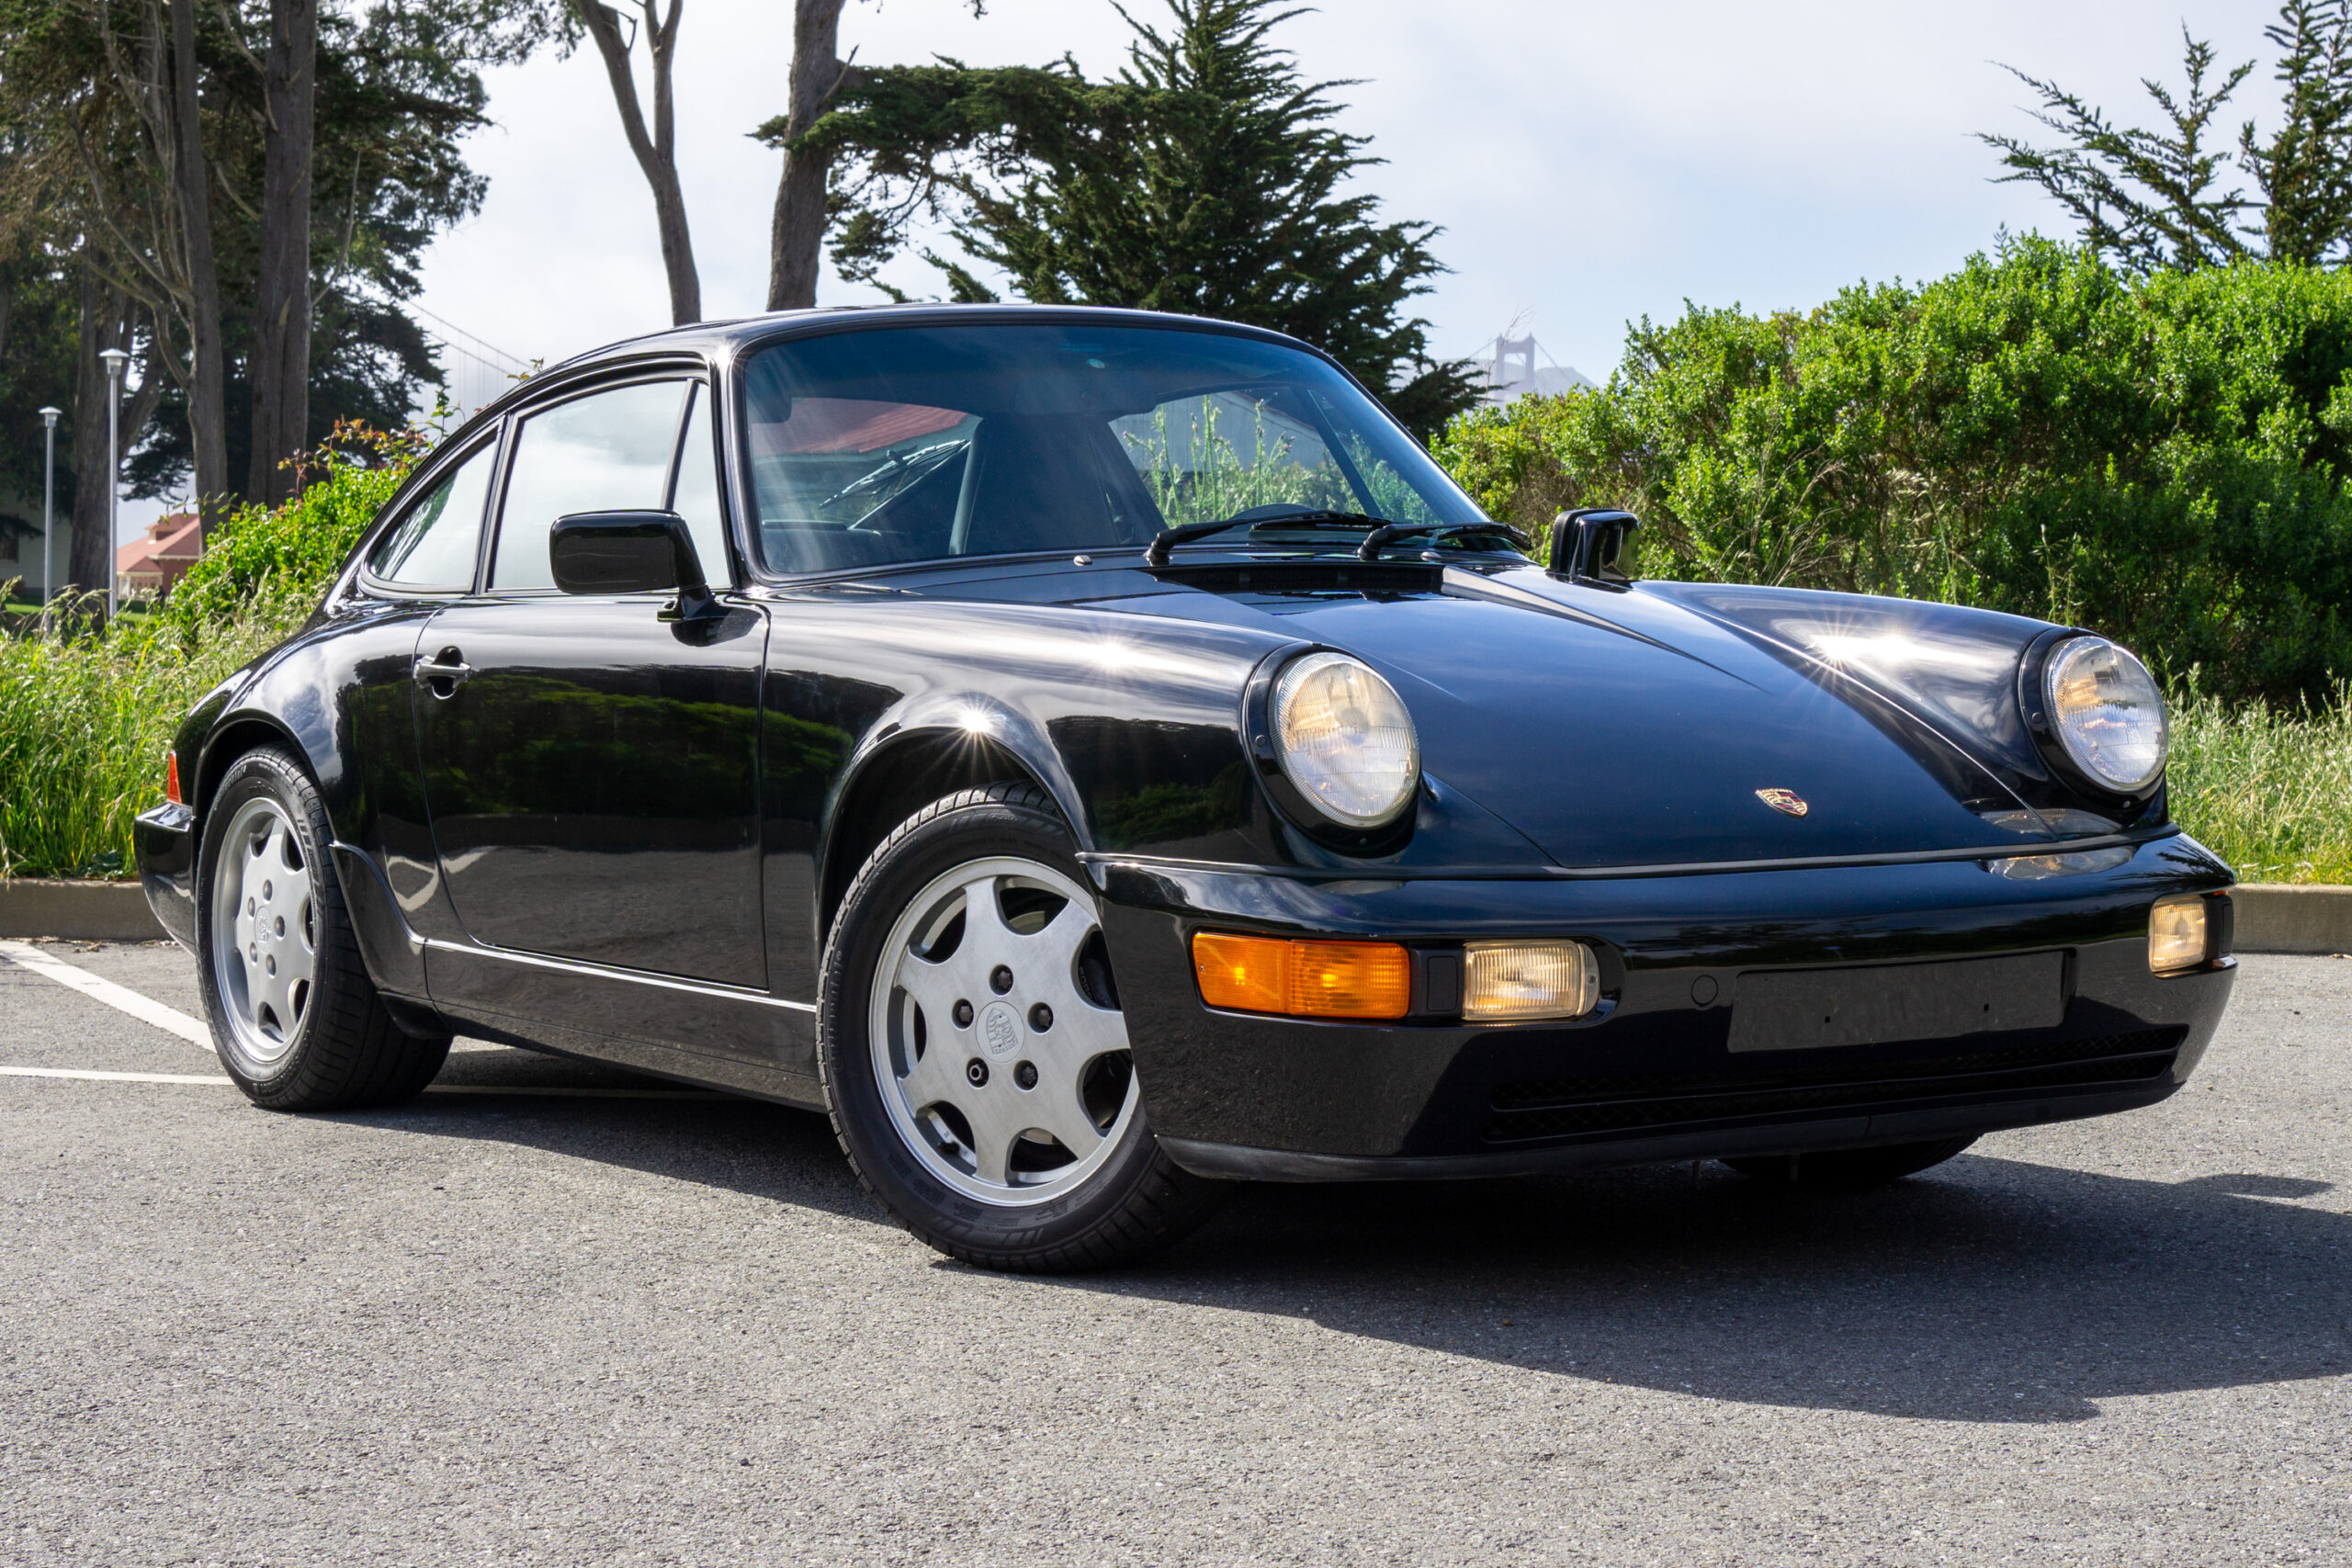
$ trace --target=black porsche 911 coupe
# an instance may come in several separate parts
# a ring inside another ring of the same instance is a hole
[[[1535,542],[1487,519],[1333,361],[1276,333],[1152,313],[1028,308],[901,308],[775,315],[628,341],[532,378],[447,439],[385,510],[306,626],[205,698],[178,732],[164,803],[139,818],[141,873],[158,916],[195,953],[221,1062],[257,1104],[292,1111],[385,1105],[424,1088],[458,1032],[826,1111],[862,1180],[926,1242],[976,1264],[1042,1270],[1113,1263],[1183,1233],[1230,1179],[1315,1180],[1487,1175],[1704,1156],[1775,1183],[1869,1184],[1919,1171],[1996,1129],[2152,1105],[2182,1085],[2213,1033],[2233,981],[2228,868],[2168,821],[2163,697],[2133,656],[2091,632],[1949,606],[1800,591],[1628,580],[1626,513],[1572,513]]]

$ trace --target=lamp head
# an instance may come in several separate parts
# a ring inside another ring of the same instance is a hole
[[[46,406],[38,411],[47,427],[53,429],[61,414],[62,411],[52,406]]]
[[[106,363],[109,376],[118,379],[123,375],[125,367],[130,355],[125,351],[119,349],[108,349],[101,352],[99,357]]]

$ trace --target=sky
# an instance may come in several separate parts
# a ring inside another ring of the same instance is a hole
[[[2143,75],[2177,81],[2181,26],[2214,41],[2222,61],[2263,60],[2236,102],[2257,116],[2273,107],[2267,5],[2201,0],[1973,0],[1964,5],[1857,0],[1651,0],[1636,5],[1520,0],[1327,0],[1275,32],[1312,78],[1348,79],[1340,123],[1386,161],[1363,176],[1389,216],[1440,224],[1433,250],[1451,270],[1419,304],[1441,354],[1472,355],[1513,324],[1535,335],[1548,358],[1601,380],[1620,358],[1627,322],[1703,306],[1811,307],[1848,284],[1939,276],[2008,230],[2067,233],[2064,215],[2035,189],[1993,182],[1998,161],[1973,132],[2040,133],[2023,110],[2032,95],[2002,63],[2055,79],[2129,122],[2145,123]],[[435,242],[424,266],[423,310],[509,356],[550,361],[669,322],[649,190],[628,152],[594,49],[490,73],[491,128],[471,138],[467,155],[491,183],[480,215]],[[791,42],[789,0],[684,0],[677,64],[680,163],[707,315],[750,314],[764,305],[768,229],[780,157],[747,134],[784,107]],[[1091,75],[1116,69],[1128,34],[1108,0],[993,0],[977,22],[962,0],[851,0],[842,21],[842,48],[863,62],[1041,63],[1068,51]],[[910,259],[892,279],[919,297],[940,291],[934,275]],[[877,300],[826,272],[820,304]],[[153,510],[125,506],[126,537]],[[1129,0],[1137,16],[1152,15],[1159,0]]]

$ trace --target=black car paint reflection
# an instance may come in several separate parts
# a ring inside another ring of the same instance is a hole
[[[2162,789],[2129,803],[2079,796],[2045,761],[2019,710],[2019,670],[2053,627],[1955,607],[1719,585],[1591,583],[1495,550],[1409,550],[1367,564],[1352,548],[1218,536],[1155,568],[1134,547],[1038,549],[785,576],[765,572],[738,380],[763,344],[989,321],[1281,339],[1120,312],[902,310],[778,317],[677,331],[557,367],[481,414],[444,452],[603,380],[663,371],[715,388],[731,558],[708,564],[718,614],[683,620],[662,596],[390,592],[351,568],[304,631],[207,698],[178,736],[189,804],[141,819],[141,868],[160,914],[188,939],[192,833],[229,759],[260,739],[297,750],[328,803],[338,873],[377,985],[422,1021],[808,1105],[822,1102],[813,1057],[820,966],[832,913],[864,858],[897,823],[948,790],[1001,779],[1034,782],[1060,804],[1093,878],[1151,1122],[1182,1162],[1213,1173],[1322,1177],[1523,1169],[1536,1164],[1796,1149],[2042,1121],[2152,1102],[2186,1079],[2227,999],[2230,961],[2159,980],[2145,964],[2147,907],[2160,896],[2226,888],[2228,870],[2166,822]],[[1483,937],[1573,935],[1602,955],[1603,1006],[1572,1024],[1480,1025],[1423,1010],[1379,1027],[1245,1016],[1204,1008],[1190,968],[1190,933],[1204,928],[1396,940],[1422,953]],[[1724,1043],[1743,974],[2043,951],[2067,953],[2064,1022],[2053,1030],[1775,1061],[1735,1060]],[[1404,825],[1377,842],[1348,842],[1283,809],[1248,694],[1282,659],[1316,646],[1355,654],[1396,687],[1419,728],[1424,781]],[[922,457],[922,529],[855,547],[874,556],[935,534],[972,456]],[[2000,857],[2098,844],[2124,851],[2120,864],[2035,882],[1993,874]],[[1550,1086],[1549,1132],[1527,1134],[1530,1085]],[[822,515],[786,532],[806,551],[838,526]],[[447,457],[425,465],[386,516],[441,479]],[[446,653],[471,671],[457,682],[418,678]],[[1105,527],[1131,528],[1132,494],[1108,499]],[[1804,796],[1803,818],[1767,808],[1769,788]]]

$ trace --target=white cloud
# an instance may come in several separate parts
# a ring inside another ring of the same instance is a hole
[[[2063,215],[2030,190],[1989,183],[1996,165],[1973,131],[2031,131],[2025,88],[1991,62],[2001,60],[2056,78],[2128,118],[2142,115],[2139,76],[2176,73],[2181,5],[2143,0],[1991,0],[1962,6],[1809,0],[1770,5],[1664,0],[1638,6],[1545,5],[1537,0],[1333,0],[1277,34],[1317,78],[1357,77],[1345,122],[1389,162],[1366,176],[1392,214],[1443,224],[1439,254],[1454,270],[1422,305],[1444,350],[1466,353],[1523,312],[1554,355],[1600,376],[1616,361],[1628,318],[1676,314],[1682,302],[1806,307],[1852,281],[1937,276],[1992,242],[1997,227],[2063,229]],[[475,139],[470,157],[492,182],[481,217],[437,243],[425,270],[427,307],[513,353],[552,359],[667,322],[667,303],[647,192],[619,131],[599,62],[586,54],[496,73],[490,85],[499,128]],[[754,311],[764,300],[768,221],[779,159],[747,133],[783,107],[790,49],[788,0],[687,0],[679,65],[682,160],[707,313]],[[1040,62],[1069,50],[1092,73],[1116,66],[1125,33],[1106,0],[997,0],[977,23],[957,0],[890,0],[845,11],[842,38],[867,62],[916,62],[939,52],[979,62]],[[2186,18],[2228,62],[2263,54],[2264,7],[2196,0]],[[2276,94],[2261,72],[2241,91],[2246,110],[2265,108]],[[828,276],[821,297],[831,303],[872,297]],[[907,263],[900,285],[935,290],[925,268]]]

